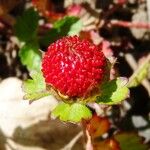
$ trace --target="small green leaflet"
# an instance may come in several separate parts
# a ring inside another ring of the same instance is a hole
[[[48,91],[46,91],[46,86],[43,76],[41,72],[37,72],[35,71],[31,73],[31,75],[32,79],[29,79],[23,82],[23,89],[25,93],[24,98],[24,99],[31,100],[37,100],[43,97],[50,95]]]
[[[148,56],[143,63],[142,65],[141,63],[141,65],[133,74],[130,78],[127,86],[129,87],[129,88],[138,86],[142,81],[148,74],[148,72],[150,68],[150,55],[148,55]]]
[[[58,104],[54,110],[52,112],[52,116],[57,117],[59,117],[60,120],[65,121],[75,122],[75,123],[79,122],[83,119],[88,119],[92,117],[92,113],[89,108],[88,109],[85,105],[77,103],[71,104],[61,103],[59,104]]]
[[[23,65],[25,65],[29,71],[35,70],[39,71],[40,70],[41,62],[41,55],[39,51],[38,50],[39,48],[37,43],[35,42],[29,42],[31,43],[27,43],[20,49],[19,54],[19,56]]]
[[[129,90],[126,85],[127,83],[127,79],[125,78],[118,78],[116,79],[115,79],[105,83],[101,88],[101,96],[99,96],[98,95],[97,100],[96,102],[100,104],[104,104],[111,105],[120,103],[121,101],[128,97],[129,93]]]
[[[30,41],[30,40],[35,38],[37,34],[38,21],[39,19],[38,12],[34,11],[34,9],[33,8],[29,8],[31,9],[27,9],[20,17],[19,16],[16,23],[14,27],[16,35],[20,41],[22,41],[26,42]]]
[[[124,133],[119,133],[114,136],[114,137],[119,143],[121,150],[148,150],[149,148],[149,146],[148,145],[143,143],[143,141],[142,137],[138,136],[138,134],[134,133],[122,132]]]

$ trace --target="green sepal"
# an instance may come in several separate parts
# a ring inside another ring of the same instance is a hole
[[[89,108],[82,104],[78,103],[70,104],[65,103],[61,103],[59,104],[58,104],[54,110],[52,112],[52,116],[57,117],[62,121],[67,121],[76,123],[81,121],[83,119],[88,119],[92,117],[92,113]]]
[[[101,88],[101,93],[99,97],[98,95],[96,102],[100,104],[112,105],[120,103],[122,100],[126,99],[129,95],[129,89],[127,87],[127,79],[125,78],[120,77],[120,78],[115,79],[107,82],[103,84]]]
[[[23,82],[23,89],[25,93],[24,98],[25,99],[30,100],[34,101],[32,100],[37,100],[43,97],[50,95],[51,94],[47,91],[46,90],[46,86],[43,76],[41,72],[37,72],[35,71],[33,72],[29,75],[33,78],[31,79],[29,79]]]

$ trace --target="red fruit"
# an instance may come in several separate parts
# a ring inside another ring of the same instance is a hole
[[[87,40],[82,40],[77,36],[69,36],[58,40],[54,43],[49,46],[47,52],[46,52],[42,61],[42,71],[45,78],[46,83],[50,85],[56,90],[58,90],[61,94],[66,95],[70,97],[85,97],[91,93],[102,81],[105,72],[106,60],[101,50],[95,45],[91,43]]]

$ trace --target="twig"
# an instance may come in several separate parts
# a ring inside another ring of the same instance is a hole
[[[6,146],[10,147],[7,149],[13,150],[17,150],[17,148],[14,142],[15,141],[13,141],[10,139],[9,138],[6,142]]]
[[[127,53],[126,55],[125,53],[125,58],[128,63],[133,70],[135,71],[137,69],[138,65],[134,57],[132,57],[134,56],[129,53]],[[144,79],[141,84],[143,85],[143,86],[147,91],[150,97],[150,84],[148,80],[146,79]]]
[[[132,22],[124,21],[116,20],[112,20],[110,21],[111,25],[116,26],[120,26],[128,28],[137,28],[142,29],[140,28],[150,29],[150,21],[149,23],[139,22]]]
[[[93,150],[93,147],[91,137],[89,134],[88,130],[86,130],[87,141],[86,146],[86,150]]]
[[[83,134],[83,132],[81,131],[67,144],[64,148],[60,149],[63,150],[71,150],[72,148],[75,144],[80,138]]]
[[[148,19],[148,23],[150,23],[150,0],[146,0],[147,4],[147,9]]]
[[[133,70],[136,70],[137,68],[137,63],[134,57],[132,57],[134,56],[129,53],[127,53],[126,55],[125,53],[125,58],[128,63]]]

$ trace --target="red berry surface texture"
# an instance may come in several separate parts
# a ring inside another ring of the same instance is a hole
[[[87,97],[95,88],[99,86],[102,81],[105,74],[106,59],[103,54],[101,50],[96,45],[92,43],[87,40],[80,39],[78,36],[68,36],[61,39],[60,39],[50,45],[45,53],[45,54],[42,61],[42,69],[43,75],[45,79],[46,84],[51,86],[53,88],[58,91],[62,94],[71,97]]]

